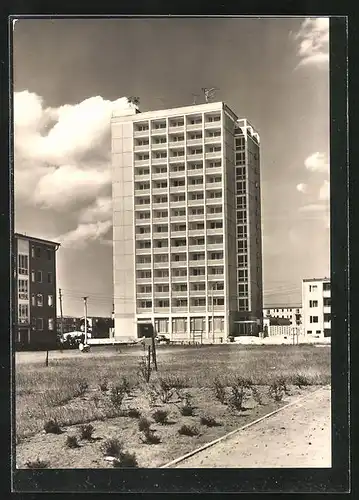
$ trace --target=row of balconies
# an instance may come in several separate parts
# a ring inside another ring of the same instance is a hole
[[[162,150],[167,150],[167,146],[171,150],[175,150],[178,148],[182,148],[186,146],[192,146],[212,144],[216,144],[221,143],[222,138],[221,135],[213,136],[206,135],[203,142],[203,137],[200,137],[192,139],[188,137],[185,143],[184,137],[178,136],[178,140],[176,140],[170,136],[168,141],[166,140],[163,142],[157,143],[154,141],[152,141],[151,146],[151,150],[155,151]],[[150,147],[149,139],[146,139],[146,144],[143,144],[139,138],[134,144],[134,151],[136,152],[149,151]]]
[[[170,263],[169,261],[163,262],[154,262],[153,265],[154,269],[168,268],[170,264],[171,268],[184,268],[193,266],[196,267],[201,267],[206,265],[206,260],[185,260],[183,261],[173,261]],[[214,265],[212,266],[219,265],[224,265],[224,259],[207,259],[207,265],[209,266]],[[151,270],[151,263],[136,263],[136,269]]]
[[[140,278],[136,278],[136,283],[141,284],[162,283],[160,284],[172,283],[176,282],[177,283],[186,283],[188,277],[188,281],[193,282],[205,282],[206,280],[210,282],[216,281],[220,281],[224,279],[224,273],[220,274],[207,274],[207,279],[205,274],[199,275],[180,276],[176,276],[172,275],[170,280],[169,276],[154,276],[153,278],[149,277]]]
[[[219,116],[219,120],[213,120],[209,121],[206,118],[203,125],[202,119],[199,118],[194,124],[187,120],[182,122],[183,123],[177,122],[174,126],[169,120],[167,128],[167,121],[160,122],[159,125],[151,125],[151,136],[165,135],[173,133],[179,134],[180,133],[184,133],[186,129],[186,131],[198,130],[202,130],[204,124],[205,130],[206,129],[217,129],[221,127],[221,121]],[[147,121],[147,125],[143,124],[142,125],[135,123],[134,126],[134,137],[145,137],[149,136],[150,132],[150,128]]]
[[[177,163],[183,163],[187,157],[187,162],[190,161],[203,160],[203,156],[206,160],[220,158],[222,155],[222,151],[206,151],[208,152],[188,153],[186,157],[183,153],[183,155],[170,156],[168,157],[166,156],[158,158],[154,157],[154,156],[150,159],[149,157],[143,158],[139,157],[134,159],[134,166],[146,166],[150,164],[155,165],[165,164],[170,163],[170,164]]]
[[[183,312],[181,313],[194,312],[192,313],[199,312],[206,312],[207,310],[206,306],[195,306],[191,305],[188,307],[178,307],[172,306],[171,309],[168,307],[154,307],[153,312],[156,313],[176,313]],[[146,313],[150,314],[152,312],[152,308],[145,308],[137,307],[137,313]],[[220,312],[224,311],[224,305],[218,306],[214,305],[212,310],[215,312]],[[208,311],[211,312],[213,307],[209,306]]]

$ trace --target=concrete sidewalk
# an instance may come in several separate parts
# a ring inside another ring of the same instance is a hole
[[[325,387],[315,392],[299,402],[239,432],[232,436],[172,466],[179,468],[331,468],[331,418],[330,387]]]

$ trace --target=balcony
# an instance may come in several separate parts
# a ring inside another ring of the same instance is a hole
[[[207,229],[207,235],[222,235],[224,231],[224,228],[222,227],[220,228],[211,228]]]
[[[138,292],[137,291],[136,296],[139,299],[143,299],[143,300],[147,299],[151,300],[152,298],[152,292]]]
[[[163,143],[155,144],[157,143],[152,143],[151,147],[152,151],[165,150],[167,150],[167,142]]]
[[[149,240],[151,237],[151,233],[149,232],[145,232],[147,233],[138,233],[135,235],[135,239],[138,240]]]
[[[177,201],[171,201],[170,199],[170,204],[171,208],[184,208],[186,204],[186,202],[185,200]]]
[[[139,278],[141,277],[136,277],[136,283],[139,284],[151,284],[152,282],[152,278],[150,277],[145,277]]]
[[[190,146],[195,146],[199,145],[201,146],[203,142],[203,138],[197,138],[195,139],[187,139],[187,145]]]
[[[167,156],[165,157],[158,158],[154,157],[152,158],[151,163],[153,165],[159,165],[164,164],[162,165],[167,165]]]
[[[136,269],[139,270],[151,270],[151,262],[149,262],[144,263],[136,263]]]
[[[187,260],[182,260],[184,261],[171,261],[171,268],[180,268],[187,267]]]
[[[182,253],[187,251],[187,245],[177,246],[175,246],[172,242],[171,247],[171,253]]]
[[[186,298],[187,296],[187,290],[174,290],[172,289],[171,297],[172,296],[174,298]]]
[[[149,149],[149,144],[143,145],[136,145],[135,143],[134,148],[134,152],[147,152]]]
[[[208,281],[223,281],[224,279],[224,274],[208,274]]]
[[[151,247],[147,248],[136,248],[135,251],[136,255],[147,255],[151,253]]]
[[[193,124],[187,124],[186,128],[188,132],[194,130],[192,131],[198,130],[202,131],[203,124],[202,121],[201,122]]]
[[[179,307],[173,306],[172,309],[172,313],[178,313],[182,312],[184,313],[188,311],[188,306],[183,306]]]
[[[137,314],[151,314],[152,312],[152,308],[142,308],[138,307],[136,308]]]
[[[193,214],[189,213],[188,216],[188,220],[189,222],[196,221],[204,221],[205,217],[204,213],[202,214]]]
[[[206,200],[206,205],[221,205],[223,204],[223,200],[222,196],[220,197],[208,197],[207,195]]]
[[[222,267],[224,264],[224,259],[208,259],[207,264],[209,266],[217,266],[221,265]]]
[[[172,125],[170,123],[168,129],[170,134],[171,133],[179,134],[184,132],[184,124],[180,125]]]
[[[135,223],[136,226],[141,225],[141,226],[144,225],[148,225],[150,222],[150,218],[136,218]]]
[[[168,269],[169,265],[169,262],[167,261],[165,262],[154,262],[154,269]]]
[[[210,144],[221,143],[222,137],[221,135],[218,136],[208,137],[205,137],[205,142],[206,144]]]
[[[206,277],[204,274],[202,275],[190,275],[189,277],[189,281],[192,282],[198,281],[202,282],[205,281]]]
[[[204,298],[206,297],[206,291],[205,289],[203,290],[190,290],[190,297],[194,297],[199,298],[197,297]]]
[[[329,321],[330,322],[325,322],[323,323],[324,329],[331,329],[331,322]]]
[[[150,203],[139,203],[134,205],[134,209],[137,211],[138,210],[143,210],[148,211],[150,208]],[[167,209],[167,204],[166,207]]]
[[[204,203],[204,198],[200,199],[190,199],[189,197],[188,202],[188,206],[194,206],[203,205]]]
[[[147,130],[135,130],[134,133],[134,137],[136,138],[140,138],[149,137],[149,129],[145,129]]]
[[[135,188],[134,193],[135,196],[149,196],[150,194],[150,189],[143,189]]]
[[[205,312],[206,310],[206,306],[198,306],[190,305],[189,308],[190,312]]]
[[[152,188],[152,195],[158,195],[167,194],[168,192],[168,187],[155,187],[157,188]]]
[[[207,175],[212,174],[222,174],[223,172],[223,170],[221,166],[217,167],[210,167],[206,166],[206,173]]]
[[[220,243],[208,243],[207,241],[207,249],[210,250],[223,250],[224,246],[224,242]]]
[[[176,163],[180,163],[184,162],[185,157],[183,156],[185,155],[179,155],[177,156],[171,156],[169,157],[169,161],[171,164]]]
[[[172,275],[171,280],[171,282],[182,283],[187,283],[187,275],[185,276],[178,276]]]
[[[206,152],[205,155],[205,159],[212,159],[221,158],[222,156],[222,151],[215,151],[211,152]]]
[[[169,276],[154,276],[153,281],[153,282],[157,284],[158,283],[165,283],[165,284],[169,283]]]
[[[178,216],[171,216],[171,220],[174,222],[186,222],[186,215],[182,215]],[[177,202],[177,203],[181,203],[185,204],[185,201],[181,202]],[[172,207],[172,202],[170,202],[170,203]]]
[[[323,297],[326,298],[330,298],[331,296],[331,290],[323,290]]]
[[[219,220],[223,219],[223,212],[211,213],[207,211],[206,218],[208,220],[212,220],[214,219]]]
[[[204,228],[202,229],[189,229],[188,233],[189,235],[189,237],[203,237],[205,236],[205,232]]]
[[[204,258],[203,260],[191,260],[193,259],[189,260],[189,266],[192,267],[198,267],[205,266],[205,262]]]
[[[199,245],[194,244],[190,245],[189,246],[189,252],[198,252],[205,251],[205,245],[203,244]]]
[[[155,254],[159,254],[168,253],[169,249],[168,245],[167,247],[154,247],[153,249],[153,253]]]
[[[160,292],[155,290],[154,293],[154,297],[157,298],[168,298],[170,293],[169,289],[167,292],[161,291]]]
[[[185,170],[180,170],[182,171],[170,171],[169,175],[170,179],[174,178],[178,178],[185,177]]]
[[[172,184],[170,187],[170,194],[182,193],[182,192],[186,191],[186,186],[185,184],[183,185],[173,186]]]
[[[162,180],[166,181],[167,179],[167,170],[166,172],[162,172],[152,173],[152,180]]]
[[[168,207],[168,202],[159,202],[153,201],[152,207],[158,209],[163,208],[167,209]],[[153,218],[155,218],[154,216]]]
[[[155,216],[154,214],[153,218],[153,222],[158,223],[167,223],[168,221],[168,216],[164,217],[160,216]],[[148,219],[147,222],[148,224]],[[167,204],[166,205],[167,207]]]
[[[218,120],[214,121],[205,121],[205,129],[212,129],[210,130],[217,129],[221,130],[221,120]]]
[[[187,171],[187,176],[192,178],[193,177],[202,177],[203,179],[203,168],[202,166],[199,168],[191,169],[190,167]],[[203,186],[203,183],[202,184]]]
[[[171,238],[182,238],[186,237],[186,230],[177,230],[171,229]]]
[[[148,166],[150,161],[150,159],[142,159],[140,160],[135,158],[134,162],[134,166],[137,167],[144,166]]]
[[[206,190],[217,189],[221,189],[223,185],[223,183],[221,179],[220,181],[212,182],[206,182]]]
[[[187,190],[188,192],[201,191],[202,193],[203,189],[203,183],[199,183],[197,184],[188,184],[187,186]]]
[[[151,136],[157,136],[162,135],[160,136],[167,135],[167,127],[159,128],[154,128],[154,126],[151,130]]]
[[[199,161],[203,160],[203,153],[188,153],[187,156],[187,161]]]
[[[170,139],[169,145],[170,149],[184,148],[185,142],[184,140],[180,141],[171,141]]]
[[[153,231],[153,239],[159,240],[167,240],[169,235],[170,234],[166,231]]]
[[[169,313],[169,307],[155,307],[154,310],[155,313]]]
[[[134,176],[134,180],[137,181],[149,181],[150,179],[150,173],[144,174],[139,174],[135,172]]]

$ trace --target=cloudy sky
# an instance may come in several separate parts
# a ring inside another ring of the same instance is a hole
[[[60,241],[62,246],[58,253],[58,285],[63,291],[65,316],[82,314],[82,295],[89,295],[89,315],[109,315],[112,307],[112,281],[110,143],[110,118],[113,110],[128,105],[125,96],[140,96],[142,111],[190,105],[202,87],[218,87],[216,100],[223,100],[241,117],[247,117],[258,130],[261,136],[264,291],[265,306],[301,303],[301,278],[325,276],[329,274],[329,24],[328,19],[282,18],[164,19],[73,19],[41,20],[21,19],[16,23],[13,36],[15,149],[15,231]]]

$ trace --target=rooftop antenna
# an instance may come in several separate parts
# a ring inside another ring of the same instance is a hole
[[[214,96],[216,91],[219,90],[218,88],[214,87],[212,88],[202,88],[201,90],[203,91],[205,98],[206,103],[211,102]]]
[[[197,103],[197,98],[200,96],[197,94],[193,94],[192,92],[193,100],[193,105],[196,105]]]

